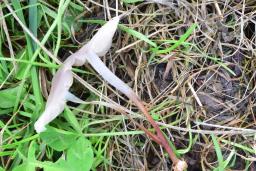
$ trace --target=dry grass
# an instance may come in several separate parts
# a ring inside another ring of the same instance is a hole
[[[162,41],[167,40],[177,40],[193,22],[199,25],[196,30],[188,39],[189,44],[187,48],[181,46],[174,51],[164,54],[154,54],[149,49],[147,44],[124,33],[118,33],[111,55],[105,57],[109,67],[121,78],[131,85],[138,95],[142,97],[153,115],[157,115],[159,124],[163,126],[165,133],[174,143],[178,149],[187,149],[184,158],[188,161],[190,170],[209,169],[217,166],[215,151],[210,134],[216,134],[225,159],[234,148],[237,157],[227,165],[233,169],[255,168],[253,163],[255,155],[243,149],[247,147],[253,150],[255,146],[255,114],[256,110],[255,103],[255,72],[255,28],[255,5],[250,1],[222,1],[217,3],[213,1],[197,1],[189,2],[182,0],[177,2],[167,3],[163,1],[152,3],[137,4],[137,8],[123,22],[127,26],[144,34],[159,44],[163,43],[161,49],[167,48],[171,45]],[[148,169],[159,170],[169,170],[169,162],[163,156],[163,151],[142,135],[134,136],[121,136],[114,138],[113,143],[109,146],[112,159],[111,169],[116,170],[128,168],[132,170]],[[124,120],[115,130],[121,131],[134,130],[134,124]],[[105,95],[119,101],[124,106],[128,107],[132,104],[126,102],[123,98],[103,89]],[[134,5],[120,5],[118,9],[125,11],[134,8]],[[111,129],[115,125],[105,124]],[[193,134],[189,141],[189,132]],[[148,124],[141,119],[140,123]],[[192,142],[191,148],[187,145]]]
[[[130,11],[132,12],[120,22],[124,25],[145,35],[156,44],[156,48],[143,41],[119,29],[114,37],[112,48],[102,59],[114,73],[131,87],[143,100],[150,113],[176,148],[175,152],[180,157],[185,159],[189,166],[188,170],[256,170],[256,142],[256,50],[256,15],[255,11],[256,7],[254,0],[223,0],[219,1],[209,0],[188,1],[184,0],[150,0],[143,2],[128,4],[117,1],[96,1],[92,0],[81,2],[77,0],[76,3],[86,8],[73,21],[71,38],[61,40],[61,47],[57,55],[62,62],[69,55],[71,51],[75,51],[77,47],[89,40],[98,28],[95,24],[89,24],[83,19],[107,19],[110,15],[115,17],[118,2],[118,15]],[[99,170],[171,170],[172,165],[165,151],[158,145],[152,141],[128,118],[113,107],[114,104],[129,114],[131,118],[153,131],[149,123],[140,113],[133,103],[105,82],[96,73],[88,64],[75,70],[79,76],[75,76],[76,80],[72,88],[72,92],[89,103],[86,105],[75,106],[74,104],[69,104],[79,123],[85,136],[89,139],[93,146],[95,157],[94,166]],[[53,68],[40,69],[40,84],[46,97]],[[193,24],[198,25],[177,48],[167,51],[170,47],[180,39]],[[9,122],[3,123],[16,123],[15,119],[23,121],[21,131],[31,123],[22,118],[8,117]],[[64,122],[62,117],[52,125],[69,130],[69,123]],[[0,157],[4,167],[9,168],[12,163],[12,157]],[[40,159],[54,160],[52,156],[45,151],[40,153]],[[53,43],[49,40],[44,46],[54,51]],[[43,25],[39,34],[44,35],[48,28]],[[70,17],[74,11],[70,10],[64,14]],[[6,88],[8,84],[4,81],[0,86]],[[56,4],[52,3],[51,9],[57,9]],[[12,137],[9,142],[15,143]],[[11,46],[8,38],[7,46]],[[2,130],[1,138],[5,135]],[[21,42],[13,40],[16,44]]]

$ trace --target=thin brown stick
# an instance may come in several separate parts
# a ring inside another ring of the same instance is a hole
[[[138,98],[136,94],[135,94],[130,97],[129,97],[136,105],[142,112],[147,119],[154,128],[156,132],[156,135],[160,141],[160,143],[159,144],[163,146],[169,155],[170,158],[174,164],[175,166],[179,161],[179,159],[178,159],[173,151],[170,146],[169,143],[163,134],[161,130],[152,117],[149,113],[148,111],[142,103],[140,99]]]

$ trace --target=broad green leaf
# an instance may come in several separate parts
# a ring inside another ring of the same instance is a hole
[[[25,110],[23,111],[30,112],[28,111],[32,112],[36,110],[37,108],[37,107],[34,102],[34,100],[30,99],[26,100],[23,104],[24,104],[24,108]]]
[[[67,107],[65,107],[64,114],[65,119],[67,120],[78,133],[82,133],[82,130],[76,118],[74,113]]]
[[[27,171],[27,163],[26,163],[19,165],[14,168],[13,171]]]
[[[58,131],[56,131],[58,130],[51,127],[48,127],[47,130],[41,133],[40,132],[40,136],[44,143],[45,143],[52,148],[57,151],[62,151],[68,148],[73,144],[76,142],[77,135],[74,134],[70,132]]]
[[[10,108],[14,106],[15,104],[16,96],[18,91],[20,87],[18,85],[17,87],[5,89],[6,90],[1,90],[0,93],[0,108]],[[23,90],[22,97],[24,92]]]
[[[36,170],[35,167],[39,168],[43,168],[44,171],[70,171],[70,167],[69,169],[66,165],[66,167],[63,166],[58,164],[57,162],[55,163],[48,161],[40,162],[42,161],[36,161],[28,163],[35,168],[32,170],[34,171]],[[13,169],[15,171],[28,171],[27,163],[23,163],[25,164],[22,164],[18,166]]]
[[[11,113],[12,111],[12,109],[10,108],[6,109],[0,109],[0,115],[5,114]]]
[[[6,171],[1,167],[0,167],[0,171]]]
[[[93,164],[94,159],[93,152],[90,141],[84,138],[85,137],[80,137],[73,146],[70,147],[67,151],[67,162],[70,167],[73,168],[74,171],[89,171],[91,168]]]
[[[61,164],[57,162],[53,163],[54,162],[45,161],[44,163],[43,161],[43,165],[42,163],[44,171],[71,171],[67,165],[61,163]],[[61,160],[63,160],[65,162],[62,158]]]
[[[66,160],[65,160],[62,158],[61,158],[56,162],[54,163],[48,162],[48,165],[44,166],[43,167],[45,171],[59,171],[57,170],[66,171],[88,171],[90,170],[92,166],[94,161],[94,157],[93,152],[90,141],[84,138],[85,137],[81,137],[67,149],[67,153]]]

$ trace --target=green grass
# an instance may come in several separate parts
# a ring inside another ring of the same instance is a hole
[[[6,21],[13,48],[15,53],[15,59],[11,58],[9,54],[6,35],[2,27],[0,31],[0,144],[0,170],[32,171],[39,167],[49,171],[66,170],[95,170],[100,169],[107,170],[118,162],[118,167],[127,161],[126,157],[137,159],[143,157],[143,162],[147,161],[146,150],[151,150],[159,152],[156,156],[169,158],[164,151],[162,156],[161,151],[157,145],[145,139],[145,133],[134,126],[127,117],[118,112],[103,106],[87,103],[75,107],[67,105],[63,113],[49,125],[47,131],[37,135],[32,126],[44,109],[46,100],[42,90],[42,84],[49,88],[52,76],[60,66],[57,60],[53,58],[59,55],[62,49],[77,49],[81,46],[73,40],[73,34],[83,35],[85,26],[99,26],[105,23],[104,18],[94,19],[81,2],[68,0],[51,1],[31,0],[25,2],[17,0],[13,0],[9,3],[21,21],[39,41],[40,45],[32,39],[26,30],[17,22],[4,3],[0,4],[4,14],[0,19]],[[167,125],[160,127],[170,141],[170,145],[175,149],[175,153],[180,157],[194,152],[194,147],[203,146],[210,148],[211,154],[216,154],[216,160],[211,165],[212,170],[224,170],[232,167],[237,160],[241,151],[247,156],[254,155],[256,151],[249,144],[245,144],[239,139],[215,135],[213,130],[211,135],[195,133],[189,130],[196,130],[202,128],[193,126],[193,121],[197,119],[197,110],[191,106],[193,97],[187,97],[187,83],[179,85],[180,92],[171,94],[175,99],[171,98],[163,93],[156,99],[149,99],[158,102],[151,104],[148,99],[146,104],[155,121],[178,127],[182,127],[189,131],[169,129]],[[140,42],[128,51],[124,51],[117,55],[113,52],[114,59],[121,58],[126,59],[128,53],[132,60],[132,65],[139,71],[136,79],[144,83],[133,89],[147,89],[147,78],[143,79],[144,69],[134,64],[140,57],[146,60],[147,68],[166,61],[163,56],[179,52],[188,57],[180,58],[177,63],[186,66],[180,70],[203,66],[201,63],[207,60],[224,69],[234,76],[234,72],[225,61],[217,56],[208,54],[198,45],[187,39],[197,34],[200,23],[182,26],[183,33],[177,40],[170,37],[163,38],[158,35],[149,37],[149,32],[144,32],[144,27],[121,23],[118,25],[119,32],[116,36],[116,42],[122,39],[124,45],[129,45],[139,40]],[[79,92],[86,102],[96,101],[99,105],[105,95],[109,95],[109,100],[113,99],[128,109],[136,112],[130,112],[131,117],[144,124],[148,124],[140,114],[132,107],[130,102],[113,91],[99,80],[96,73],[87,66],[72,70],[88,83],[95,87],[94,91],[88,90],[85,84],[76,81],[72,91]],[[141,0],[123,0],[127,6],[141,3]],[[111,64],[107,65],[119,73],[121,67],[125,70],[126,66],[115,66]],[[47,81],[43,83],[40,70],[46,73]],[[135,13],[128,17],[127,23],[133,23],[132,17],[136,18]],[[158,20],[154,13],[146,19],[152,17],[153,23]],[[147,98],[148,94],[144,92],[139,93],[143,98]],[[189,57],[190,53],[199,53],[196,57]],[[40,48],[40,46],[45,46],[51,54]],[[247,169],[251,165],[249,160],[245,161]],[[173,25],[167,27],[174,27],[180,23],[181,19]],[[88,31],[84,43],[91,36]],[[17,72],[14,70],[13,63],[18,66]],[[112,48],[120,47],[117,43]],[[171,132],[175,132],[173,138]],[[119,7],[124,11],[123,6]],[[86,15],[82,14],[86,10]]]
[[[229,168],[227,168],[231,160],[235,153],[235,151],[233,150],[231,151],[226,160],[224,160],[222,153],[221,148],[215,136],[212,133],[211,137],[213,142],[217,157],[218,161],[218,166],[215,168],[213,169],[216,171],[224,171]]]

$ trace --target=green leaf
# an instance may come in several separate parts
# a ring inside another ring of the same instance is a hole
[[[30,143],[30,144],[28,152],[28,161],[32,162],[36,161],[35,153],[36,151],[37,146],[34,140]]]
[[[249,144],[243,145],[238,143],[232,142],[222,139],[221,142],[225,143],[229,145],[231,145],[235,147],[240,149],[241,150],[246,151],[244,152],[248,152],[252,154],[255,154],[255,150],[254,149],[247,146]]]
[[[65,107],[64,114],[65,119],[67,120],[78,133],[82,133],[82,130],[76,118],[74,113],[67,107]]]
[[[1,167],[0,167],[0,171],[6,171]]]
[[[36,116],[36,114],[41,109],[43,102],[42,94],[41,93],[40,88],[38,75],[37,70],[35,66],[27,65],[25,68],[24,72],[22,72],[22,77],[23,79],[27,77],[30,74],[27,74],[30,67],[31,67],[30,73],[32,86],[33,92],[34,94],[37,107],[37,111],[33,112],[35,113],[35,115],[32,116]],[[21,2],[18,0],[12,0],[12,4],[16,13],[18,17],[23,23],[26,26],[25,17],[23,13]],[[27,44],[26,45],[27,54],[29,59],[33,62],[36,59],[32,59],[34,55],[33,54],[33,47],[31,41],[30,36],[24,31]],[[14,108],[14,112],[16,111],[20,102],[21,96],[21,88],[20,90],[17,94],[16,102]],[[37,28],[37,24],[36,26],[34,22],[33,25],[34,23],[33,27],[36,27],[32,29],[36,29]],[[33,20],[37,20],[37,12],[36,14],[34,13],[36,19]],[[35,3],[29,8],[34,8]],[[21,84],[21,85],[25,83],[24,80]],[[31,31],[35,31],[37,30],[33,30]]]
[[[231,160],[235,153],[235,150],[232,150],[231,152],[225,161],[224,160],[223,167],[226,168],[227,168],[231,161]]]
[[[191,149],[193,143],[193,139],[191,131],[189,133],[189,144],[187,148],[183,149],[180,149],[176,151],[180,154],[183,154],[188,153]],[[189,129],[191,129],[190,123],[188,126]]]
[[[217,140],[215,136],[216,135],[211,134],[211,137],[214,145],[218,160],[219,163],[222,163],[223,162],[223,158],[222,154],[221,149]]]
[[[31,7],[29,9],[29,28],[35,37],[37,37],[37,32],[38,22],[37,18],[38,20],[38,11],[37,6],[34,6],[37,4],[37,0],[29,0],[29,5],[31,5]],[[33,50],[34,51],[36,50],[37,46],[36,42],[35,42],[31,39]]]
[[[18,166],[13,169],[15,171],[35,171],[36,166],[33,164],[36,163],[36,159],[35,155],[36,147],[35,141],[32,141],[29,147],[28,153],[28,157],[27,160],[23,161],[23,164],[22,164]]]
[[[46,162],[43,162],[43,167],[44,169],[42,170],[47,171],[70,171],[70,168],[69,170],[68,166],[57,163],[59,162],[53,163],[48,161],[44,161]],[[62,159],[61,159],[61,160],[65,161]]]
[[[73,168],[74,171],[89,171],[91,168],[93,164],[94,159],[93,152],[90,141],[84,138],[85,137],[80,137],[73,146],[68,149],[67,152],[67,162],[70,167]]]
[[[13,0],[11,1],[13,6],[16,11],[16,13],[20,20],[25,24],[26,24],[25,19],[23,13],[23,11],[18,9],[22,9],[22,8],[21,4],[19,0]]]
[[[133,36],[139,39],[144,41],[154,47],[157,47],[157,44],[149,39],[147,36],[141,33],[130,28],[123,25],[119,24],[119,28],[124,31]]]
[[[17,87],[5,89],[6,90],[1,90],[0,93],[0,108],[10,108],[14,106],[15,104],[16,96],[18,91],[20,87],[21,86],[17,86]],[[23,88],[23,92],[22,95],[23,97],[24,90]]]
[[[20,165],[19,165],[14,168],[13,171],[27,171],[27,164],[25,163]]]
[[[70,132],[62,131],[58,131],[58,130],[51,127],[47,127],[47,130],[41,133],[40,132],[40,136],[44,143],[45,143],[52,148],[57,151],[62,151],[68,148],[73,144],[75,143],[77,136],[77,135]]]
[[[214,146],[218,161],[218,167],[215,169],[213,170],[224,171],[225,167],[224,169],[223,166],[224,161],[220,146],[219,145],[219,144],[215,135],[211,134],[211,136]]]
[[[66,160],[62,159],[62,158],[58,160],[58,161],[54,163],[49,163],[48,161],[48,166],[43,166],[45,171],[55,171],[59,170],[64,171],[89,171],[92,167],[94,161],[94,157],[93,152],[90,141],[84,138],[85,137],[81,137],[67,149],[67,155]]]
[[[32,141],[29,147],[28,154],[28,158],[26,162],[27,164],[27,171],[34,171],[35,169],[35,165],[34,167],[33,162],[37,161],[36,160],[35,154],[36,150],[36,146],[35,141]]]
[[[197,26],[197,24],[194,24],[190,26],[186,32],[182,35],[178,41],[174,43],[175,44],[170,47],[166,49],[160,50],[154,49],[154,51],[158,54],[168,53],[172,51],[178,47],[186,41],[186,40],[192,33]]]
[[[45,11],[43,12],[53,18],[56,18],[57,17],[57,13],[53,10],[42,4],[41,6],[43,11]]]
[[[21,80],[23,79],[23,76],[26,69],[27,63],[19,63],[17,73],[16,71],[15,77],[16,79]],[[28,61],[29,64],[29,58],[27,49],[23,49],[16,54],[16,58],[20,60],[24,60]]]

